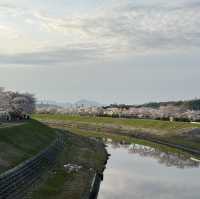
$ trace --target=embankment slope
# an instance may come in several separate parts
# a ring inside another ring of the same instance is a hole
[[[24,122],[20,125],[12,125],[12,123],[4,128],[0,128],[0,173],[13,167],[25,160],[35,155],[48,146],[56,137],[56,131],[49,127],[37,121],[33,120],[29,120],[29,121]]]

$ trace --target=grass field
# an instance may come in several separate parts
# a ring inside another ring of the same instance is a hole
[[[39,152],[46,147],[53,141],[56,136],[55,130],[54,130],[47,126],[40,123],[40,122],[32,120],[30,120],[26,122],[25,123],[12,125],[12,123],[9,125],[8,123],[5,127],[0,128],[0,172],[2,172],[6,170],[15,166],[26,159],[30,158],[31,157]]]
[[[98,124],[111,124],[127,126],[132,127],[138,129],[145,129],[150,130],[148,129],[155,130],[160,132],[173,132],[171,133],[177,132],[181,130],[189,129],[199,127],[200,129],[200,124],[195,124],[183,122],[173,122],[156,120],[144,119],[124,119],[118,118],[102,117],[98,117],[78,116],[60,115],[38,114],[33,116],[35,119],[48,120],[70,121],[75,122],[93,123]]]

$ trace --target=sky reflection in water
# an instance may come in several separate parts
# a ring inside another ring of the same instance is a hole
[[[107,149],[111,156],[108,162],[107,167],[104,173],[104,178],[100,188],[98,199],[162,199],[200,199],[200,185],[199,181],[200,177],[200,164],[183,155],[178,155],[167,152],[162,152],[156,149],[136,144],[129,146],[124,146],[117,144],[110,144]]]

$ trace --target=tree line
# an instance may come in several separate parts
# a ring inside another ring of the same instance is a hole
[[[29,118],[29,116],[35,109],[36,100],[33,94],[27,93],[22,93],[10,91],[5,90],[4,88],[0,87],[0,120],[3,117],[8,120],[15,119],[24,119]]]
[[[170,106],[179,107],[179,108],[187,110],[200,111],[200,99],[193,99],[191,100],[180,101],[176,101],[158,102],[152,102],[139,105],[135,105],[117,104],[112,104],[108,106],[103,107],[106,108],[121,108],[125,109],[134,108],[145,108],[143,107],[150,108],[159,109],[161,107],[165,107]]]

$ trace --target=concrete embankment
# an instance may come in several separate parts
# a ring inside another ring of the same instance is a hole
[[[189,141],[188,143],[192,143],[191,145],[187,145],[187,139],[180,137],[171,137],[167,137],[155,135],[150,132],[144,132],[133,129],[128,129],[121,126],[110,125],[106,124],[92,124],[94,123],[88,124],[90,123],[77,122],[57,121],[50,120],[46,121],[41,121],[48,125],[53,126],[69,128],[74,128],[89,131],[103,132],[120,135],[132,137],[149,141],[171,147],[179,149],[192,154],[195,155],[200,155],[200,150],[197,144],[194,148],[192,139],[188,139]],[[194,145],[195,143],[195,138],[194,140]]]

